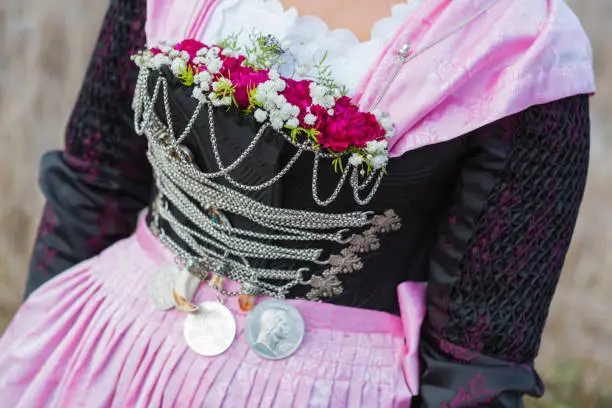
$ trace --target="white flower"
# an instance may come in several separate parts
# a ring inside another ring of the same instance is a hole
[[[219,58],[215,58],[213,59],[209,59],[206,65],[207,70],[211,73],[213,74],[217,74],[220,70],[222,66],[222,62]]]
[[[171,49],[170,52],[168,52],[169,57],[174,59],[175,58],[179,57],[180,53],[179,51],[175,49]]]
[[[177,57],[173,60],[171,65],[171,69],[175,76],[179,76],[181,73],[186,71],[187,66],[186,62],[182,59]]]
[[[281,92],[285,90],[286,88],[286,83],[284,80],[280,79],[277,79],[273,81],[273,85],[274,89],[278,92]]]
[[[139,54],[131,56],[131,60],[139,67],[148,67],[150,64],[151,57],[148,55],[142,54]]]
[[[186,61],[189,61],[190,59],[190,54],[186,51],[184,50],[180,52],[180,58],[181,58]]]
[[[208,52],[208,48],[204,47],[203,47],[196,52],[196,56],[200,56],[201,57],[206,56],[207,52]]]
[[[261,109],[257,109],[254,113],[254,115],[255,119],[259,122],[263,122],[267,119],[268,115],[267,112]]]
[[[306,76],[311,69],[311,68],[309,65],[305,64],[303,65],[297,65],[295,68],[295,74],[300,77],[302,77]]]
[[[175,51],[171,46],[167,45],[162,45],[160,48],[161,52],[165,54],[169,54],[173,51]]]
[[[216,58],[218,58],[218,55],[220,51],[220,48],[215,46],[216,47],[211,47],[207,52],[207,57],[211,59]]]
[[[284,103],[284,104],[279,110],[281,114],[282,117],[286,120],[295,116],[297,116],[292,114],[293,112],[293,105],[292,105],[288,103]]]
[[[268,74],[269,79],[273,81],[280,79],[280,75],[278,71],[274,69],[271,69]]]
[[[370,163],[373,169],[379,169],[385,166],[388,162],[388,156],[384,155],[377,155],[370,159]]]
[[[308,113],[304,118],[304,122],[308,125],[312,126],[313,125],[316,123],[316,116],[310,113]]]
[[[331,116],[335,115],[334,114],[334,110],[332,109],[328,109],[327,113]]]
[[[384,153],[386,152],[388,146],[388,142],[386,140],[378,141],[375,140],[367,142],[365,150],[369,153],[373,155]]]
[[[212,80],[212,76],[209,72],[205,71],[202,71],[194,75],[194,83],[198,84],[200,83],[205,84],[203,83],[208,83]]]
[[[386,130],[388,131],[389,129],[393,128],[393,122],[390,117],[386,116],[382,116],[384,117],[379,118],[380,125]]]
[[[311,82],[309,86],[310,90],[310,94],[313,100],[317,100],[321,99],[325,96],[326,92],[326,88],[313,82]]]
[[[395,136],[395,128],[391,127],[393,128],[388,129],[386,132],[385,136],[387,139],[391,138]]]
[[[335,98],[331,95],[325,95],[319,102],[320,105],[326,108],[332,108],[335,104]]]
[[[235,58],[239,56],[239,54],[235,51],[231,49],[227,48],[225,48],[221,53],[222,55],[227,57],[231,57]]]
[[[283,126],[283,122],[282,119],[275,117],[271,117],[270,120],[271,126],[276,130],[281,130]]]
[[[209,94],[209,98],[213,106],[225,106],[230,105],[232,99],[228,96],[220,98],[213,92],[212,92],[210,93]]]
[[[206,101],[206,96],[203,92],[202,88],[195,86],[197,87],[194,87],[192,92],[192,96],[199,101]]]
[[[295,105],[290,105],[291,107],[291,114],[294,118],[295,117],[299,116],[300,112],[300,110],[299,106]]]
[[[271,112],[275,112],[277,110],[276,105],[272,99],[271,97],[262,102],[263,106],[263,108],[267,111]]]
[[[273,100],[279,110],[280,109],[287,103],[285,96],[280,94],[276,94],[273,98]]]
[[[289,119],[286,123],[286,126],[289,128],[294,129],[298,127],[299,125],[299,120],[296,118],[291,118],[293,119]]]
[[[363,162],[363,159],[357,153],[353,153],[350,157],[349,159],[349,163],[353,166],[357,167],[358,166]]]
[[[270,81],[266,81],[258,85],[258,90],[260,90],[265,93],[268,93],[273,91],[273,83]]]
[[[172,60],[167,56],[163,54],[157,54],[151,59],[151,63],[154,68],[159,69],[164,66],[172,64]]]

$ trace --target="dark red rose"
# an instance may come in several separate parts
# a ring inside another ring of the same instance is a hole
[[[381,136],[384,137],[384,130],[380,125],[373,114],[362,112],[343,102],[339,108],[335,110],[334,115],[330,117],[318,138],[322,147],[331,149],[336,152],[346,151],[348,147],[353,146],[361,148],[365,147],[367,142],[379,139]]]

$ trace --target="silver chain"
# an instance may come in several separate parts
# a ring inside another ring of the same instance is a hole
[[[144,134],[145,130],[157,139],[171,142],[165,144],[164,148],[170,151],[176,151],[187,136],[192,132],[195,122],[199,116],[203,105],[208,105],[208,118],[210,134],[210,138],[214,156],[219,170],[207,173],[194,169],[193,178],[201,183],[206,179],[222,177],[235,187],[245,191],[259,191],[269,187],[283,178],[293,167],[304,151],[313,152],[314,160],[312,186],[313,199],[319,206],[327,206],[336,200],[349,175],[347,171],[357,172],[358,168],[347,164],[332,195],[326,200],[319,199],[318,188],[318,168],[320,159],[330,159],[335,157],[334,154],[322,152],[309,145],[307,141],[298,144],[284,132],[279,132],[286,140],[298,149],[285,166],[274,176],[268,180],[257,185],[246,185],[235,180],[229,173],[235,169],[251,154],[258,142],[269,127],[269,123],[262,125],[247,147],[234,162],[225,167],[220,157],[214,120],[214,110],[212,105],[204,101],[200,101],[179,138],[175,138],[172,121],[167,80],[162,76],[158,77],[151,98],[147,91],[147,85],[150,72],[149,68],[141,68],[137,81],[133,106],[135,127],[137,134]],[[162,91],[164,108],[166,119],[165,125],[155,116],[154,109],[155,102],[159,96],[160,89]],[[373,199],[379,184],[378,182],[364,200],[360,199],[355,202],[361,205],[366,205]],[[382,178],[382,170],[372,171],[364,185],[368,184],[377,176]],[[353,190],[353,196],[358,197],[357,193]],[[358,186],[359,190],[363,190],[364,186]]]

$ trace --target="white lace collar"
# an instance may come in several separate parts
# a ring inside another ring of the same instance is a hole
[[[242,31],[245,42],[249,32],[260,31],[273,35],[281,41],[291,42],[291,50],[299,64],[310,66],[327,54],[326,64],[330,66],[333,77],[340,83],[345,84],[351,93],[357,86],[394,34],[401,26],[413,9],[417,7],[421,0],[407,0],[392,7],[389,16],[379,20],[371,27],[371,39],[361,42],[352,31],[344,28],[332,29],[318,16],[310,15],[301,16],[293,6],[285,10],[280,0],[222,0],[216,7],[205,30],[203,42],[214,42],[238,31]],[[308,76],[297,73],[297,77]]]

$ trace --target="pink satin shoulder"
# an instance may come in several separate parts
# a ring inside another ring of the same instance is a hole
[[[577,94],[589,94],[595,91],[590,43],[578,19],[563,0],[499,0],[488,11],[402,67],[377,107],[389,113],[396,124],[397,135],[390,142],[392,156],[399,156],[407,151],[453,139],[501,118],[521,111],[531,106],[549,102]],[[414,51],[425,46],[476,14],[489,0],[429,0],[423,2],[410,16],[364,79],[354,97],[363,108],[368,108],[386,84],[397,62],[396,51],[404,44],[409,44]],[[162,41],[175,42],[189,37],[194,39],[201,32],[211,11],[220,0],[148,0],[147,36],[149,44],[157,44]]]

